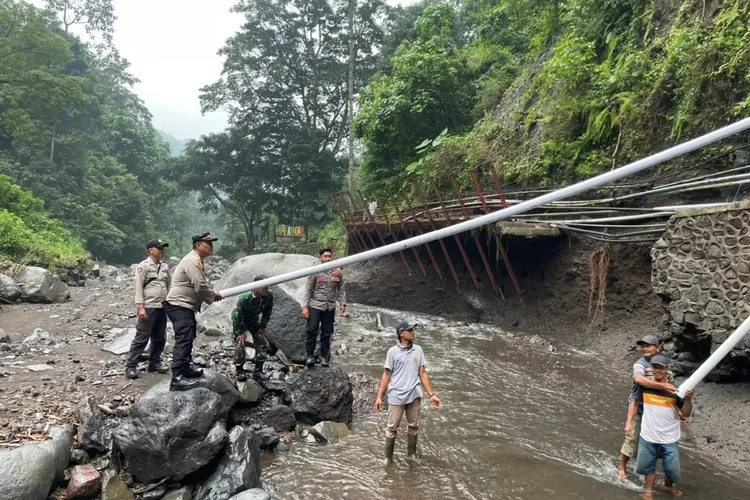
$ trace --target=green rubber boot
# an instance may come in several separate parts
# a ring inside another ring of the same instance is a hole
[[[418,435],[407,435],[407,456],[412,457],[416,457],[417,453],[417,447]]]
[[[387,465],[393,464],[393,458],[396,439],[395,437],[393,438],[386,438],[385,450],[386,464]]]

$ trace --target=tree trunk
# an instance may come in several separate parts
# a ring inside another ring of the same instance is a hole
[[[56,135],[56,121],[53,126],[52,137],[50,151],[50,162],[53,162],[54,156],[55,147]]]
[[[354,192],[354,176],[355,172],[354,163],[354,129],[353,125],[354,117],[353,109],[354,91],[353,87],[354,65],[355,60],[354,51],[354,12],[356,0],[349,0],[349,25],[350,30],[349,37],[349,64],[348,87],[348,110],[349,132],[349,141],[348,158],[349,162],[348,169],[348,188],[350,192]]]

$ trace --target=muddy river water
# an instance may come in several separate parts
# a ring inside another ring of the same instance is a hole
[[[419,460],[407,459],[403,425],[397,442],[395,467],[387,470],[383,464],[385,414],[373,414],[353,423],[351,436],[334,446],[295,445],[289,453],[276,455],[264,463],[263,481],[278,499],[383,499],[406,500],[433,499],[640,499],[642,483],[630,467],[628,482],[618,482],[616,467],[622,438],[629,384],[627,375],[613,370],[608,363],[586,352],[553,343],[553,348],[536,336],[505,333],[490,326],[457,326],[438,318],[420,316],[416,342],[423,347],[436,392],[445,404],[441,410],[425,409],[422,415]],[[387,349],[396,341],[391,317],[403,315],[389,310],[381,313],[382,331],[375,329],[375,310],[354,307],[352,317],[340,319],[333,344],[348,343],[351,351],[335,360],[348,371],[362,371],[379,378]],[[683,426],[682,466],[684,499],[750,499],[750,481],[723,469],[691,448],[690,426]],[[672,498],[667,493],[657,492],[656,498]]]

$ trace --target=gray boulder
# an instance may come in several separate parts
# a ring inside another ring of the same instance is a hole
[[[184,486],[178,489],[167,492],[161,500],[193,500],[193,491],[192,486]]]
[[[305,361],[305,321],[301,316],[301,307],[304,295],[304,288],[307,278],[301,278],[296,280],[278,285],[270,288],[274,296],[274,309],[267,330],[268,337],[272,343],[293,361]],[[308,255],[280,254],[262,254],[245,257],[235,262],[230,269],[216,284],[217,289],[224,289],[252,282],[256,275],[262,274],[273,276],[315,265],[319,263],[318,259]],[[236,305],[237,300],[229,300],[214,303],[203,310],[201,317],[201,330],[207,335],[229,335],[231,331],[231,312]]]
[[[257,487],[260,483],[261,464],[259,442],[253,429],[235,426],[229,434],[227,443],[214,471],[200,486],[195,496],[195,500],[224,500],[238,493],[248,489]]]
[[[12,303],[21,298],[21,291],[15,280],[10,277],[0,273],[0,303]]]
[[[9,335],[1,328],[0,329],[0,343],[10,343],[11,340]]]
[[[285,432],[293,430],[296,427],[297,421],[291,408],[285,405],[276,405],[271,408],[263,419],[264,425],[271,427],[278,432]]]
[[[21,300],[36,303],[61,303],[70,299],[70,292],[68,286],[58,278],[54,276],[47,270],[39,267],[27,266],[16,276],[16,281],[21,292]]]
[[[3,500],[46,500],[55,481],[61,479],[70,459],[70,451],[73,435],[72,426],[53,427],[50,433],[52,439],[38,444],[28,444],[18,448],[0,452],[0,490]]]
[[[204,388],[215,393],[221,397],[223,403],[221,412],[224,416],[223,421],[230,409],[237,403],[240,398],[240,392],[231,380],[222,374],[213,370],[204,369],[204,373],[198,380],[197,387]],[[169,393],[170,380],[167,379],[153,386],[148,392],[148,394]]]
[[[96,402],[88,396],[76,407],[75,413],[78,423],[78,446],[92,455],[104,454],[108,452],[111,444],[113,426],[107,422],[105,416],[98,407]]]
[[[245,382],[239,382],[238,386],[240,394],[239,402],[243,404],[255,404],[260,401],[264,391],[260,384],[254,380],[248,380]]]
[[[228,500],[271,500],[270,494],[264,490],[259,488],[248,490],[232,497]]]
[[[352,421],[353,407],[353,399],[352,386],[346,373],[340,368],[319,368],[303,371],[293,379],[290,385],[290,392],[292,403],[292,409],[298,421],[312,425],[322,421],[330,421],[348,423]]]
[[[350,435],[351,433],[346,424],[335,422],[325,421],[317,424],[310,429],[310,433],[315,437],[317,441],[329,444],[335,444],[344,438]]]
[[[280,440],[280,436],[276,433],[274,429],[270,427],[260,428],[256,433],[260,448],[264,450],[273,450]]]
[[[224,424],[227,414],[226,406],[220,395],[205,388],[198,388],[183,392],[166,392],[155,387],[145,393],[135,402],[128,417],[114,431],[115,442],[123,454],[129,470],[135,479],[144,484],[156,482],[164,478],[170,478],[174,481],[179,481],[209,463],[221,450],[226,440],[227,434]]]

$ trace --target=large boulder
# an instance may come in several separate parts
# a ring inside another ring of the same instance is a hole
[[[97,403],[90,396],[86,396],[76,408],[75,413],[78,423],[78,447],[93,455],[104,454],[108,452],[111,444],[113,425],[107,422],[105,416],[98,407]]]
[[[15,280],[10,277],[0,273],[0,303],[13,303],[21,297],[21,291]]]
[[[259,443],[255,433],[252,429],[236,425],[229,434],[227,444],[213,472],[200,486],[195,495],[195,500],[224,500],[242,491],[257,487],[260,482],[261,464]]]
[[[310,433],[315,437],[317,441],[327,444],[335,444],[351,434],[347,424],[336,422],[325,421],[317,424],[310,429]]]
[[[165,478],[179,481],[209,463],[221,450],[226,440],[227,434],[224,423],[227,415],[225,403],[220,395],[205,388],[197,388],[182,392],[168,392],[155,387],[142,395],[132,407],[129,418],[125,419],[114,431],[115,442],[123,454],[129,470],[135,479],[147,485]]]
[[[253,488],[255,489],[248,490],[232,497],[228,500],[271,500],[270,494],[264,490],[259,488]]]
[[[21,300],[36,303],[59,303],[64,302],[70,299],[70,292],[67,284],[66,284],[45,269],[31,266],[26,266],[16,277],[16,281],[21,292]]]
[[[302,371],[290,384],[290,392],[292,403],[292,408],[298,421],[312,425],[322,421],[330,421],[348,423],[352,421],[353,403],[352,385],[346,373],[340,368],[320,368]]]
[[[263,419],[264,425],[271,427],[278,432],[285,432],[293,430],[296,427],[297,423],[293,410],[288,406],[279,404],[272,407]]]
[[[301,278],[296,280],[271,287],[270,289],[274,295],[274,309],[267,330],[268,338],[293,361],[305,361],[305,321],[301,316],[301,311],[307,278]],[[216,288],[220,290],[249,283],[259,274],[274,276],[319,264],[318,259],[308,255],[282,254],[270,253],[245,257],[235,262],[231,268],[216,284]],[[214,302],[204,309],[201,315],[201,330],[207,335],[229,335],[231,331],[231,313],[236,305],[237,299]]]
[[[240,392],[231,380],[219,372],[212,370],[204,369],[201,377],[197,379],[192,379],[197,381],[196,387],[205,388],[219,395],[223,401],[221,412],[225,417],[231,409],[240,399]],[[169,393],[170,380],[166,379],[161,382],[154,385],[148,392],[149,396],[154,396],[160,393]]]
[[[61,479],[70,459],[70,448],[73,436],[73,429],[69,426],[53,428],[50,433],[52,439],[38,444],[28,444],[21,447],[7,451],[0,451],[0,490],[3,500],[46,500],[55,481]]]

